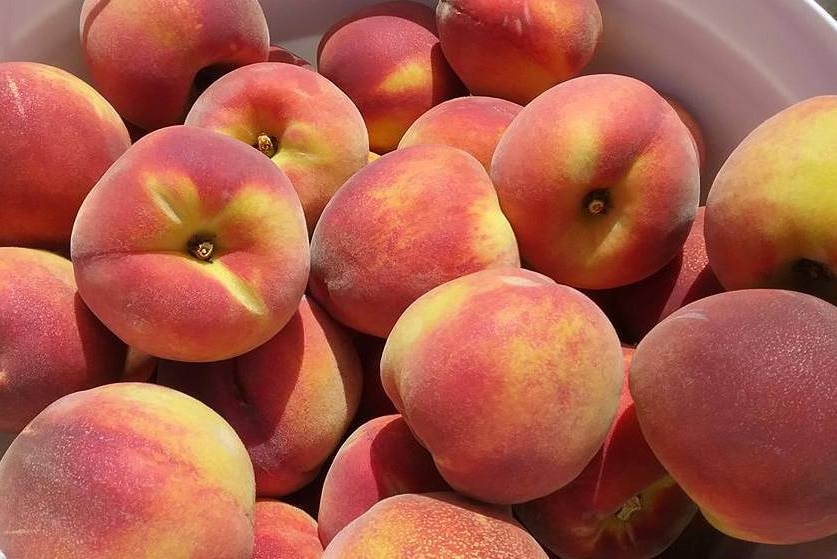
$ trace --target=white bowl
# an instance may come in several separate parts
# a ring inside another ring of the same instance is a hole
[[[703,178],[704,194],[721,165],[738,143],[758,124],[789,105],[812,96],[837,93],[837,23],[812,0],[598,0],[604,17],[604,39],[587,73],[611,72],[635,76],[680,100],[699,119],[707,136],[708,166]],[[0,60],[30,60],[56,65],[87,79],[77,33],[81,0],[0,0]],[[333,22],[363,6],[374,4],[377,0],[261,0],[270,25],[272,42],[286,46],[313,62],[319,37]],[[837,539],[796,547],[744,546],[729,540],[720,541],[712,557],[728,559],[748,557],[755,559],[837,559]],[[0,455],[11,440],[0,433]],[[419,0],[433,6],[435,0]]]

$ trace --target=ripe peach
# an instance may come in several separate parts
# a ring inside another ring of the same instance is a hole
[[[420,443],[429,450],[443,478],[457,491],[486,502],[507,504],[524,502],[550,494],[576,478],[602,445],[615,414],[623,381],[622,352],[616,333],[598,306],[580,293],[531,271],[510,269],[485,270],[449,282],[424,295],[403,313],[388,339],[382,359],[382,380],[386,391]]]
[[[630,387],[642,431],[655,455],[716,528],[732,536],[756,542],[780,544],[798,543],[837,534],[837,437],[837,417],[834,413],[837,403],[837,307],[809,295],[781,290],[742,290],[714,295],[682,307],[654,328],[638,346],[630,369]]]
[[[229,358],[249,351],[273,337],[294,314],[305,289],[309,267],[309,251],[304,219],[299,200],[285,175],[261,154],[235,140],[198,128],[179,126],[157,131],[141,139],[107,171],[85,200],[76,219],[70,245],[80,295],[102,322],[129,345],[157,357],[189,361],[210,361]]]
[[[625,379],[615,420],[602,447],[580,475],[568,485],[550,495],[515,507],[516,515],[531,534],[548,549],[565,559],[652,559],[672,544],[688,525],[697,510],[694,504],[668,475],[652,453],[641,433],[634,405],[628,389],[628,368],[635,350],[623,348]]]
[[[796,104],[772,117],[753,131],[730,156],[715,179],[707,201],[706,220],[706,244],[710,262],[722,285],[729,290],[752,288],[778,288],[805,292],[837,304],[837,165],[837,95],[814,97]]]
[[[312,238],[311,293],[331,315],[353,329],[384,338],[407,306],[427,291],[450,280],[481,269],[520,265],[514,235],[498,204],[495,190],[486,172],[476,159],[459,149],[441,145],[423,145],[396,151],[365,167],[346,182],[325,209]]]
[[[395,149],[404,133],[417,118],[439,103],[465,93],[463,86],[446,61],[439,46],[433,9],[415,2],[399,0],[377,4],[358,11],[337,23],[325,34],[320,43],[318,53],[318,70],[347,94],[358,107],[366,122],[372,151],[383,154]]]
[[[473,94],[504,98],[524,105],[554,85],[578,75],[591,58],[598,44],[602,31],[602,19],[596,0],[440,0],[436,13],[441,46],[445,56],[457,74]]]
[[[676,310],[692,302],[724,291],[709,264],[704,241],[704,224],[705,208],[700,207],[686,242],[675,258],[655,274],[639,282],[613,290],[612,301],[610,307],[614,320],[627,342],[637,343],[657,324]]]
[[[255,470],[257,493],[260,497],[279,497],[300,489],[314,478],[328,457],[338,446],[357,408],[361,390],[362,376],[357,354],[347,333],[312,302],[304,297],[298,310],[279,334],[258,348],[233,360],[207,364],[190,364],[164,361],[158,367],[158,382],[196,397],[214,409],[234,427],[249,451]]]
[[[21,246],[64,251],[68,248],[73,221],[85,196],[108,168],[131,144],[127,129],[116,112],[100,94],[81,80],[63,70],[32,62],[1,62],[0,69],[0,192],[4,203],[0,204],[0,246]]]
[[[0,549],[9,558],[26,559],[95,557],[101,559],[147,558],[152,559],[240,559],[253,553],[254,476],[247,453],[234,431],[220,417],[198,401],[170,389],[143,383],[120,383],[71,394],[50,405],[23,430],[0,461]]]
[[[349,98],[333,84],[319,74],[290,64],[267,62],[234,70],[211,85],[197,100],[186,118],[186,124],[208,129],[233,137],[259,150],[287,174],[301,201],[309,231],[313,230],[326,204],[337,190],[350,176],[366,165],[369,151],[367,132],[362,116]]]
[[[303,511],[293,506],[276,501],[260,500],[255,503],[255,544],[252,559],[321,559],[323,552],[323,547],[319,540],[317,532],[317,522]]]
[[[191,103],[206,83],[233,68],[267,60],[269,47],[267,23],[258,0],[193,0],[189,2],[173,2],[169,0],[145,0],[141,3],[125,0],[85,0],[81,8],[80,29],[85,58],[97,88],[127,120],[148,131],[182,122]]]
[[[364,424],[345,441],[338,451],[325,479],[318,517],[320,538],[325,546],[346,526],[381,500],[396,495],[407,493],[424,493],[450,490],[435,468],[432,457],[415,439],[401,415],[390,415],[374,419]]]
[[[587,289],[605,289],[636,282],[658,271],[676,255],[686,240],[698,206],[700,190],[697,155],[689,132],[672,107],[649,86],[628,76],[595,75],[578,78],[556,86],[528,105],[513,121],[499,143],[491,167],[502,208],[517,236],[522,258],[537,270],[564,284]]]
[[[447,101],[435,107],[417,119],[406,132],[399,144],[399,148],[431,143],[444,144],[464,150],[478,159],[488,172],[497,145],[502,135],[523,107],[514,103],[500,99],[487,97],[463,97]]]
[[[326,548],[323,559],[336,559],[378,557],[454,557],[489,559],[546,559],[546,555],[531,536],[524,531],[512,517],[509,509],[475,502],[453,493],[430,493],[425,495],[405,494],[391,497],[378,503],[339,533]]]
[[[0,249],[0,431],[21,431],[34,417],[55,400],[70,393],[119,380],[126,354],[126,346],[103,326],[83,303],[77,292],[71,261],[51,253],[31,249],[6,247]]]

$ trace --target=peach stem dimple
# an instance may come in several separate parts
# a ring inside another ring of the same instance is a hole
[[[268,157],[272,158],[277,152],[276,142],[274,138],[265,133],[262,133],[257,136],[257,140],[255,146],[259,151]]]
[[[640,499],[638,495],[635,495],[624,504],[616,514],[617,518],[622,521],[627,522],[634,513],[640,511],[642,507]]]
[[[195,239],[189,242],[188,248],[189,252],[198,259],[205,262],[211,262],[211,259],[214,252],[214,244],[209,240]]]
[[[605,215],[610,208],[610,200],[608,191],[604,189],[597,189],[587,194],[584,200],[584,205],[588,213],[592,215]]]

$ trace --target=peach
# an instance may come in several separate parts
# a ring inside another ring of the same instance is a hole
[[[113,384],[65,396],[45,409],[16,438],[0,462],[0,548],[9,558],[26,559],[95,557],[99,559],[147,558],[152,559],[239,559],[252,556],[253,541],[254,480],[246,450],[229,425],[202,403],[168,388],[139,383]]]
[[[519,265],[517,246],[512,230],[502,213],[490,178],[477,160],[459,149],[441,145],[423,145],[396,151],[365,167],[346,182],[325,209],[312,238],[311,293],[333,317],[355,330],[385,338],[406,307],[427,291],[450,280],[478,270]]]
[[[668,103],[649,86],[632,78],[614,75],[594,75],[578,78],[556,86],[528,105],[514,120],[501,139],[492,162],[492,173],[502,208],[517,235],[522,257],[535,269],[560,283],[585,289],[607,289],[636,282],[656,272],[676,256],[686,240],[698,206],[700,190],[697,155],[689,131]]]
[[[718,173],[708,197],[706,215],[706,243],[710,263],[722,285],[728,290],[755,288],[776,288],[807,292],[837,305],[837,195],[834,187],[837,174],[837,95],[814,97],[785,109],[756,128],[735,150]]]
[[[173,2],[169,0],[146,0],[140,3],[129,0],[85,0],[81,8],[80,31],[86,61],[97,88],[127,120],[146,130],[152,130],[182,122],[193,100],[207,82],[233,68],[267,60],[269,47],[267,23],[258,0],[195,0],[188,2]]]
[[[704,168],[706,160],[706,147],[705,136],[701,127],[697,120],[693,115],[686,107],[669,95],[661,94],[663,97],[674,109],[691,134],[695,143],[695,147],[698,153],[699,167],[701,170]]]
[[[268,53],[268,62],[276,62],[290,64],[312,70],[314,70],[313,66],[305,59],[296,54],[290,50],[280,45],[270,45]]]
[[[64,251],[68,248],[73,221],[85,196],[108,168],[131,144],[127,129],[116,112],[99,93],[75,76],[57,68],[30,62],[0,62],[0,169],[0,193],[4,202],[0,207],[0,246],[30,247]]]
[[[655,274],[637,283],[622,287],[614,290],[611,308],[619,329],[628,342],[637,343],[659,322],[680,308],[692,302],[724,291],[709,264],[704,241],[704,224],[705,208],[700,207],[691,230],[682,250],[675,258]]]
[[[522,503],[550,494],[576,478],[602,445],[615,414],[623,381],[621,347],[616,333],[601,310],[584,295],[532,271],[511,269],[485,270],[446,283],[420,298],[402,315],[388,339],[381,363],[383,386],[419,442],[429,450],[442,476],[455,490],[482,501],[505,504]]]
[[[440,104],[417,119],[406,132],[399,144],[399,148],[432,143],[449,145],[464,150],[477,158],[489,172],[492,158],[500,138],[512,121],[522,109],[520,105],[501,99],[474,96],[453,99]]]
[[[433,10],[428,6],[408,1],[393,1],[378,4],[362,9],[335,24],[323,37],[319,46],[317,59],[319,71],[347,94],[358,107],[366,123],[372,151],[383,154],[395,149],[404,133],[416,119],[437,104],[465,93],[461,83],[449,66],[439,46]]]
[[[164,361],[159,364],[157,382],[196,397],[214,409],[234,427],[249,451],[255,470],[257,493],[260,497],[280,497],[301,488],[312,480],[328,457],[338,446],[357,408],[361,390],[362,374],[356,352],[346,332],[307,298],[303,298],[298,310],[280,333],[263,345],[237,359],[207,364],[193,364]]]
[[[212,130],[235,138],[257,149],[286,173],[300,198],[310,233],[314,227],[327,202],[344,182],[367,163],[369,148],[366,126],[358,110],[349,98],[333,84],[319,74],[290,64],[267,62],[234,70],[211,85],[197,100],[186,118],[186,124]]]
[[[303,511],[290,505],[275,501],[260,500],[255,503],[255,544],[252,559],[321,559],[323,552],[323,547],[317,534],[317,522]]]
[[[834,413],[837,403],[837,307],[809,295],[787,291],[755,289],[717,294],[687,305],[657,325],[639,344],[630,369],[630,386],[642,432],[655,455],[716,528],[733,537],[762,543],[785,544],[800,543],[837,533],[837,437],[837,417]]]
[[[405,494],[391,497],[378,503],[338,534],[326,548],[323,559],[332,559],[384,557],[459,557],[465,559],[546,559],[546,555],[531,536],[524,531],[512,517],[508,508],[478,503],[453,493],[430,493],[425,495]]]
[[[325,546],[346,526],[383,499],[404,493],[425,493],[450,490],[435,468],[432,457],[415,439],[401,415],[390,415],[374,419],[364,424],[345,441],[338,451],[325,479],[318,517],[320,538]]]
[[[354,425],[358,427],[367,421],[375,418],[398,413],[383,388],[380,372],[381,359],[386,340],[381,338],[360,335],[356,338],[355,343],[361,362],[364,376],[363,389],[357,413],[354,420]]]
[[[516,506],[515,513],[527,530],[545,547],[564,559],[651,559],[671,545],[688,525],[697,510],[694,504],[667,474],[655,457],[643,437],[636,416],[635,408],[628,389],[628,368],[635,350],[623,348],[625,379],[615,420],[602,447],[580,475],[567,486],[543,498]]]
[[[230,358],[251,350],[273,337],[292,317],[305,290],[309,267],[309,248],[303,213],[297,196],[285,175],[256,151],[228,137],[198,128],[181,126],[159,130],[141,139],[107,171],[85,200],[76,218],[70,248],[80,295],[98,318],[122,340],[139,350],[157,357],[187,361],[212,361]]]
[[[596,0],[440,0],[436,13],[441,46],[445,56],[457,74],[473,94],[499,97],[524,105],[554,85],[578,75],[590,60],[598,44],[602,31],[602,18]]]
[[[0,249],[0,431],[19,432],[39,413],[54,401],[70,393],[117,381],[125,361],[126,347],[97,320],[78,296],[71,261],[51,253],[31,249],[6,247]]]

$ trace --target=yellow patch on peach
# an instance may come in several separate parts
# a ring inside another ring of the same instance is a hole
[[[396,94],[418,89],[419,90],[432,87],[432,74],[429,67],[426,63],[413,61],[414,62],[404,62],[384,79],[379,86],[379,90],[384,93],[391,94]]]
[[[39,75],[48,83],[53,83],[60,82],[64,88],[77,95],[77,98],[82,99],[87,102],[101,120],[111,122],[116,121],[121,122],[121,118],[114,108],[90,85],[63,70],[52,66],[41,64],[31,66],[31,72],[35,75]]]

